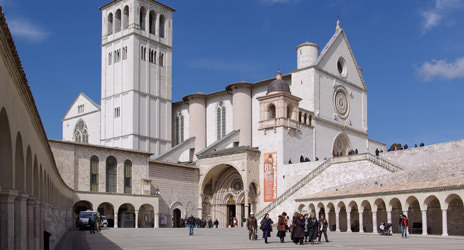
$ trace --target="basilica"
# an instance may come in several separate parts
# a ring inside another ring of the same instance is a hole
[[[8,45],[12,56],[7,58],[14,67],[1,65],[2,70],[10,70],[1,78],[11,78],[20,89],[28,112],[13,112],[19,108],[11,98],[0,98],[0,144],[2,156],[2,223],[12,223],[4,227],[21,233],[0,244],[10,247],[24,239],[32,239],[31,249],[42,243],[37,235],[45,229],[50,230],[56,242],[65,230],[73,225],[79,212],[88,209],[98,211],[107,217],[109,227],[179,227],[181,219],[191,214],[200,218],[218,220],[220,227],[230,227],[235,217],[239,227],[252,211],[259,218],[268,212],[274,219],[282,212],[313,212],[326,215],[331,229],[337,231],[377,233],[377,227],[382,221],[397,224],[400,214],[410,215],[410,233],[449,235],[464,235],[462,224],[464,219],[464,140],[386,153],[385,144],[369,138],[367,111],[367,85],[339,20],[334,26],[334,32],[323,47],[313,43],[295,41],[295,69],[288,73],[269,68],[269,78],[254,82],[223,83],[224,90],[212,93],[195,92],[178,100],[172,100],[173,8],[153,0],[114,0],[101,7],[102,19],[101,62],[101,100],[92,100],[82,92],[78,95],[62,119],[62,141],[44,138],[43,128],[6,23],[2,21],[2,42]],[[36,135],[19,137],[15,127],[25,126],[23,133],[31,133],[27,126],[33,126]],[[19,114],[27,115],[31,123],[13,124]],[[21,227],[36,217],[42,217],[29,231]],[[51,228],[51,222],[62,221],[63,228]],[[56,210],[61,217],[45,216]]]

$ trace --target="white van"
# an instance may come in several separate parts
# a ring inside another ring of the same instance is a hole
[[[90,229],[89,220],[89,219],[94,213],[96,216],[97,212],[98,211],[92,211],[88,210],[86,211],[81,211],[79,214],[79,219],[78,226],[80,230],[89,229]]]

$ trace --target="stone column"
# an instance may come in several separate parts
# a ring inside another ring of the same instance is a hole
[[[363,212],[359,212],[359,231],[360,233],[364,233],[363,220]]]
[[[245,201],[244,208],[244,213],[246,214],[242,215],[244,218],[248,218],[250,212],[249,210],[250,204],[248,204],[248,191],[245,191],[244,198],[244,203]]]
[[[422,216],[422,235],[427,235],[427,210],[421,210]]]
[[[386,211],[387,213],[387,223],[391,223],[392,225],[392,211]]]
[[[1,223],[0,234],[1,239],[0,244],[0,249],[14,249],[14,240],[15,230],[14,226],[15,210],[15,199],[18,194],[16,190],[2,190],[0,193],[0,219]]]
[[[339,213],[336,213],[336,232],[340,232],[340,222]]]
[[[27,200],[27,245],[27,249],[35,249],[34,244],[34,234],[35,226],[34,215],[34,211],[35,199],[31,197]]]
[[[203,198],[203,194],[200,194],[198,202],[197,215],[197,217],[201,219],[203,214],[202,213],[202,208]]]
[[[138,226],[138,218],[139,220],[138,216],[139,214],[138,215],[139,211],[137,210],[135,210],[134,215],[134,228],[138,228],[139,224]]]
[[[34,224],[33,222],[33,227],[34,249],[40,249],[41,235],[40,232],[41,223],[40,218],[40,202],[39,200],[35,200],[35,202],[33,210],[33,218]]]
[[[447,213],[447,209],[442,209],[442,236],[448,236],[448,230]]]
[[[347,212],[346,215],[347,213],[347,232],[352,232],[351,227],[351,212]]]
[[[373,232],[371,233],[377,234],[378,232],[377,217],[377,212],[372,212],[373,229]]]
[[[16,198],[14,202],[14,221],[15,225],[14,225],[15,248],[18,249],[26,249],[27,237],[27,199],[28,195],[23,193],[20,193]]]
[[[242,221],[241,223],[242,217],[242,211],[241,213],[242,204],[240,203],[236,203],[236,215],[237,223],[237,227],[242,227]]]
[[[118,214],[116,211],[114,214],[114,228],[118,228],[118,221],[119,217],[118,219]]]

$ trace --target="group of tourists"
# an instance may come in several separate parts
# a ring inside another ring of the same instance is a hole
[[[100,214],[99,212],[97,213],[93,213],[89,218],[88,222],[90,229],[90,234],[95,234],[95,230],[97,230],[97,232],[100,232],[101,230],[102,219]]]
[[[281,243],[284,243],[287,231],[290,232],[290,239],[296,244],[304,245],[304,242],[308,242],[312,245],[317,238],[320,243],[323,234],[326,242],[329,242],[327,235],[328,222],[322,214],[318,220],[314,212],[307,214],[295,213],[290,223],[289,218],[285,212],[278,216],[277,229],[277,237],[279,237]],[[274,223],[267,213],[264,218],[260,221],[260,225],[259,229],[262,230],[264,239],[266,244],[268,243],[268,238],[271,237],[272,227]],[[249,231],[249,240],[257,240],[257,219],[255,218],[253,213],[251,213],[246,225]]]
[[[181,219],[181,227],[188,227],[189,229],[189,235],[193,235],[193,232],[195,227],[200,228],[211,228],[213,227],[218,228],[219,223],[217,219],[215,219],[214,223],[210,218],[207,222],[205,219],[196,218],[191,214],[188,218],[184,219]]]

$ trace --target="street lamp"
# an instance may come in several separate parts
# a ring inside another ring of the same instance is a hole
[[[158,187],[156,187],[155,191],[155,195],[159,195],[158,196],[160,195],[160,191]]]

